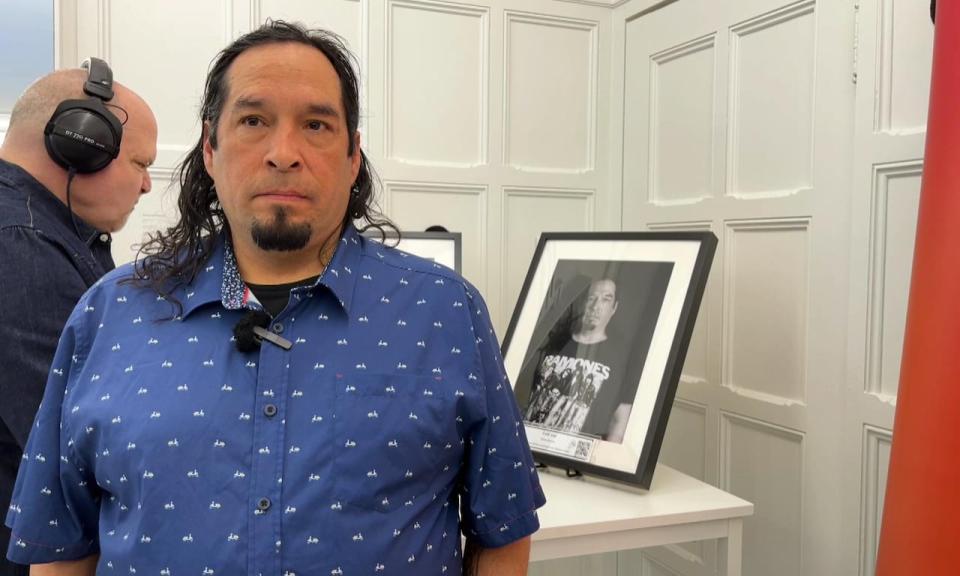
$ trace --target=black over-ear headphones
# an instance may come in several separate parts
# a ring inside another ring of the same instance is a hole
[[[97,58],[91,58],[81,66],[89,69],[84,91],[90,98],[66,100],[60,103],[46,125],[44,132],[45,145],[49,155],[57,164],[70,171],[81,174],[95,172],[104,168],[118,155],[122,136],[122,123],[103,103],[114,98],[112,72],[106,62]]]

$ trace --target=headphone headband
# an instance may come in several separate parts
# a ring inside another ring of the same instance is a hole
[[[85,93],[91,96],[99,98],[105,101],[111,100],[114,96],[113,87],[113,78],[112,71],[104,60],[92,57],[81,64],[81,68],[88,70],[88,76],[83,88]]]

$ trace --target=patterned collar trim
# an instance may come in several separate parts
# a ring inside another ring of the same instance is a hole
[[[235,254],[232,248],[232,242],[224,235],[223,271],[221,293],[221,302],[225,309],[232,310],[236,310],[245,308],[248,301],[250,292],[240,275],[238,266]]]
[[[229,238],[222,234],[212,254],[208,264],[195,281],[193,287],[189,288],[184,301],[183,318],[199,306],[219,299],[224,308],[230,310],[240,310],[246,308],[259,308],[260,304],[249,290],[241,277],[235,254]],[[344,231],[331,261],[312,288],[295,288],[294,297],[301,298],[300,291],[312,290],[322,286],[331,291],[345,311],[349,314],[359,274],[359,267],[368,242],[357,231],[351,223]],[[221,282],[214,283],[214,275],[222,265]]]

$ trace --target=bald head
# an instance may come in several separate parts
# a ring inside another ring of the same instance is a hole
[[[60,102],[67,99],[76,99],[85,97],[83,86],[87,73],[82,68],[56,71],[41,78],[31,84],[15,103],[10,119],[9,130],[34,130],[39,126],[41,130]]]
[[[42,138],[43,129],[57,107],[63,100],[88,98],[82,89],[87,77],[87,71],[82,69],[67,69],[53,72],[37,80],[27,88],[15,104],[11,114],[8,132],[8,138],[18,139],[22,136],[31,135],[35,138]],[[129,117],[142,116],[147,117],[150,123],[155,123],[149,108],[143,99],[119,83],[114,83],[115,97],[105,104],[125,125]]]
[[[103,231],[116,231],[121,227],[141,194],[150,190],[151,184],[147,169],[156,157],[157,123],[151,109],[142,98],[121,84],[114,82],[114,97],[104,105],[116,116],[123,126],[123,133],[118,157],[105,168],[94,173],[76,175],[71,195],[74,212],[88,223]],[[89,98],[82,89],[89,73],[81,68],[55,71],[35,81],[14,104],[7,133],[0,150],[0,159],[16,164],[30,174],[61,200],[66,198],[67,172],[48,155],[44,142],[44,128],[58,106],[65,100]]]

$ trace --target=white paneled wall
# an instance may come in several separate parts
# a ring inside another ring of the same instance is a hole
[[[845,267],[847,251],[828,248],[828,240],[845,246],[846,198],[835,193],[848,187],[853,90],[848,66],[852,59],[853,13],[834,4],[805,0],[746,0],[735,2],[681,0],[673,3],[629,2],[615,11],[624,38],[615,42],[615,66],[625,69],[622,91],[614,91],[613,126],[622,121],[622,161],[614,161],[612,172],[621,176],[624,228],[662,230],[713,229],[720,243],[662,452],[663,461],[756,503],[755,513],[744,525],[744,574],[754,576],[834,573],[841,498],[834,476],[825,472],[839,465],[839,384],[843,378],[845,283],[838,297],[824,287],[824,281]],[[719,571],[717,547],[707,542],[700,546],[669,547],[641,553],[645,573],[711,574]],[[837,55],[834,49],[848,47],[849,60]]]
[[[613,67],[625,73],[613,76],[611,116],[611,150],[611,183],[621,191],[624,229],[713,229],[721,239],[662,450],[662,461],[755,502],[755,515],[744,524],[744,575],[815,574],[873,575],[886,480],[919,197],[933,33],[926,2],[789,0],[675,1],[632,0],[614,8]],[[633,566],[628,573],[702,575],[718,573],[716,548],[707,542],[701,547],[667,547],[619,556]]]

